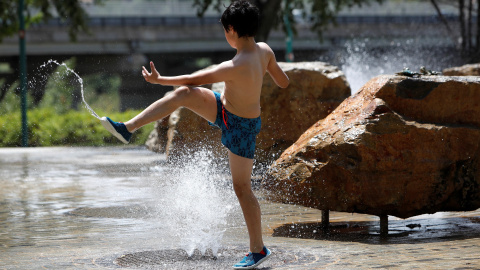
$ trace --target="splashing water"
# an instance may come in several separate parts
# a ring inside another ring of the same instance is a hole
[[[192,256],[196,248],[204,255],[208,248],[216,255],[227,226],[227,217],[237,203],[232,191],[228,186],[225,177],[219,174],[213,156],[207,151],[200,151],[182,159],[174,170],[168,173],[168,179],[163,180],[161,189],[161,194],[156,194],[160,199],[157,205],[158,217],[170,234],[179,239],[180,247],[186,251],[188,255]]]
[[[204,150],[192,154],[177,161],[176,168],[168,171],[162,170],[155,172],[155,167],[150,171],[161,176],[169,175],[158,182],[158,189],[154,187],[155,197],[159,198],[156,202],[156,216],[162,225],[162,229],[168,230],[169,234],[179,240],[180,247],[191,257],[197,249],[204,255],[209,248],[214,255],[218,252],[223,235],[227,227],[227,216],[238,203],[227,183],[225,177],[216,172],[217,164],[213,160],[218,160],[214,158],[210,151]],[[64,63],[60,63],[54,60],[50,60],[39,67],[44,68],[52,64],[65,67],[67,72],[74,74],[80,84],[82,101],[90,113],[99,120],[100,118],[85,100],[83,82],[81,77]]]
[[[449,67],[458,62],[460,57],[451,51],[449,47],[427,47],[411,39],[394,42],[381,46],[376,46],[374,41],[367,39],[363,40],[356,40],[345,42],[345,53],[339,63],[352,89],[352,94],[356,93],[361,87],[371,79],[379,75],[386,74],[394,74],[406,67],[417,71],[421,66],[425,66],[430,69],[440,71],[444,68]]]
[[[47,62],[40,66],[40,68],[44,68],[50,65],[55,64],[59,66],[62,66],[66,68],[66,71],[75,75],[80,85],[81,89],[81,94],[82,100],[86,109],[90,112],[90,114],[100,120],[100,118],[95,112],[88,104],[85,99],[84,94],[84,89],[83,80],[75,71],[71,69],[64,63],[59,63],[55,60],[51,59],[47,61]]]

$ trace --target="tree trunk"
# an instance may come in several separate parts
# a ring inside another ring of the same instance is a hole
[[[450,26],[448,22],[443,15],[436,1],[437,0],[430,0],[435,9],[437,13],[437,14],[442,22],[445,26],[447,30],[450,37],[451,37],[455,44],[457,44],[457,41],[453,32],[450,27]]]
[[[467,48],[468,52],[471,52],[473,48],[472,43],[472,25],[473,27],[472,18],[473,0],[469,0],[468,4],[468,8],[467,27],[467,35],[466,33],[467,41]]]
[[[480,0],[478,1],[477,2],[478,6],[477,7],[477,25],[476,42],[476,49],[477,53],[480,53]]]
[[[459,20],[460,24],[461,40],[461,46],[462,52],[465,52],[466,50],[466,38],[465,19],[465,14],[464,7],[465,5],[464,0],[458,0],[459,4],[459,15],[460,13]]]
[[[257,42],[263,42],[267,41],[271,30],[274,26],[280,6],[282,1],[280,0],[269,0],[263,3],[259,0],[254,0],[254,4],[259,8],[261,20],[259,28],[257,34],[255,38]]]

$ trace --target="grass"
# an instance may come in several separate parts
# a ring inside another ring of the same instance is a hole
[[[36,108],[28,111],[27,115],[28,123],[28,146],[95,146],[116,145],[123,144],[104,129],[99,120],[86,111],[76,111],[72,110],[62,114],[58,114],[53,108]],[[20,112],[15,112],[6,114],[0,115],[0,147],[14,147],[22,145],[21,118]],[[143,145],[153,129],[154,124],[152,123],[134,132],[130,144],[137,145]],[[118,113],[108,113],[109,117],[117,121],[126,121],[140,112],[134,110]],[[101,113],[98,115],[105,115]]]

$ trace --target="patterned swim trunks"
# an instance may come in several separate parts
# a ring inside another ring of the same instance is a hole
[[[240,117],[229,112],[225,109],[221,101],[219,92],[214,92],[217,103],[217,115],[214,123],[209,122],[210,125],[218,127],[222,130],[222,136],[221,140],[223,145],[229,149],[232,153],[246,158],[253,159],[255,151],[256,137],[261,128],[261,117],[253,118],[246,118]]]

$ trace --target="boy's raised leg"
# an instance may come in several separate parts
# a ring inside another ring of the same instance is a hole
[[[183,86],[178,88],[173,92],[158,100],[152,104],[139,114],[130,120],[118,126],[124,126],[127,132],[132,133],[136,130],[145,125],[163,118],[169,115],[178,108],[183,106],[191,110],[200,116],[211,122],[215,121],[217,110],[216,100],[212,91],[208,89],[200,87],[187,87]],[[104,117],[105,121],[102,122],[110,132],[125,143],[127,143],[129,138],[125,140],[120,139],[117,133],[123,133],[115,126],[120,123],[112,121],[107,121],[107,117]],[[113,128],[107,128],[110,124]]]
[[[161,119],[169,115],[179,107],[186,107],[207,120],[211,122],[215,121],[217,109],[216,100],[212,91],[208,89],[200,87],[187,87],[183,86],[178,88],[174,91],[152,104],[139,114],[125,123],[128,130],[132,132],[147,124]]]

